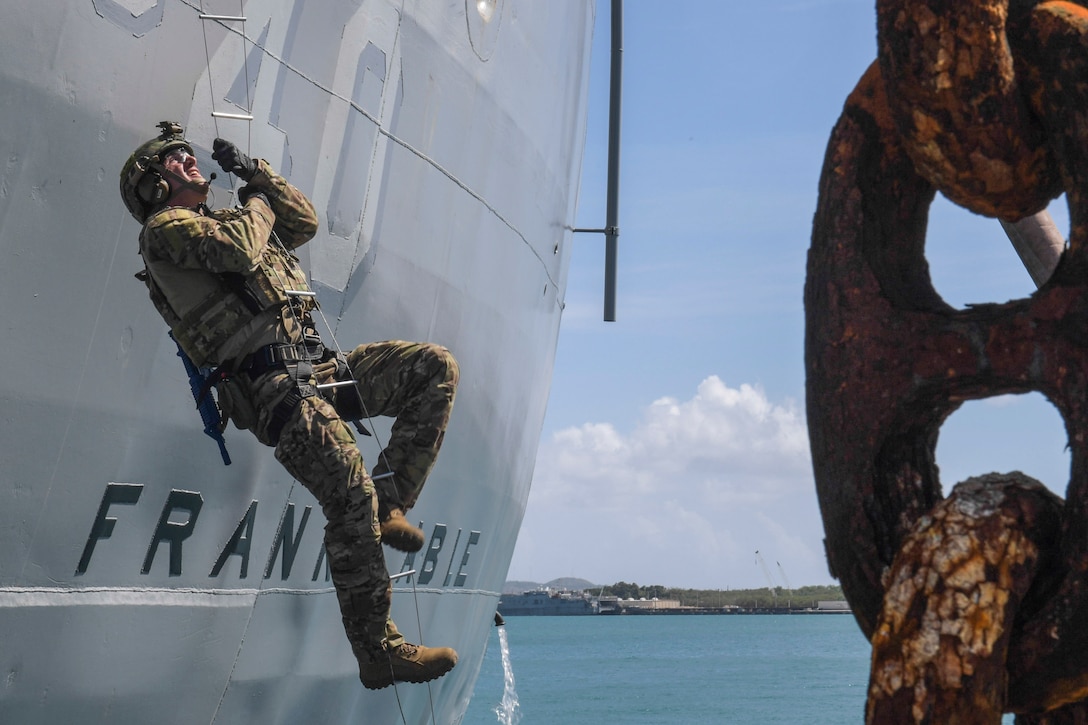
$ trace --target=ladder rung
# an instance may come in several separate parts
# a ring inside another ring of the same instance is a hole
[[[252,121],[254,117],[248,114],[238,114],[219,112],[211,111],[211,116],[219,118],[233,119],[238,120]]]
[[[291,297],[316,297],[316,293],[311,291],[289,290],[284,290],[284,295]]]
[[[415,569],[393,575],[390,575],[390,580],[394,580],[409,576],[416,573]]]
[[[390,477],[394,476],[394,472],[390,471],[376,476],[372,476],[372,481],[382,480]]]
[[[336,382],[324,384],[320,384],[316,385],[317,390],[321,390],[330,389],[355,385],[355,381],[343,381],[339,382]]]
[[[232,16],[224,15],[204,14],[200,14],[199,18],[203,20],[211,20],[235,22],[246,22],[246,16]]]

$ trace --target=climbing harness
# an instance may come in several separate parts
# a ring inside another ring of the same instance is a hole
[[[271,268],[278,284],[272,286],[287,297],[288,303],[283,305],[284,313],[290,315],[296,329],[303,330],[303,341],[299,343],[275,343],[264,346],[237,361],[227,361],[219,368],[222,372],[216,382],[226,382],[235,375],[246,374],[252,381],[271,371],[286,371],[295,386],[273,411],[266,434],[273,445],[278,442],[281,431],[297,406],[305,398],[320,394],[332,405],[343,420],[351,422],[359,433],[367,436],[371,435],[360,419],[367,414],[344,353],[338,347],[326,348],[317,332],[309,312],[317,311],[328,328],[328,323],[322,314],[315,295],[309,290],[291,289],[288,285],[299,283],[289,265],[284,273],[277,267]],[[331,382],[311,383],[317,374],[316,366],[331,367]],[[289,254],[273,230],[268,245],[278,247],[281,254]],[[297,300],[305,300],[305,304],[300,304]]]
[[[824,523],[828,561],[874,651],[867,714],[869,723],[1000,722],[1002,711],[1018,712],[1030,723],[1060,713],[1069,723],[1088,716],[1088,604],[1088,286],[1088,83],[1088,8],[1067,2],[879,0],[877,7],[879,57],[851,93],[827,146],[805,285],[807,410],[815,480]],[[1070,209],[1070,242],[1053,275],[1028,299],[955,310],[934,291],[923,252],[928,209],[937,191],[975,212],[1011,221],[1036,213],[1064,190]],[[1021,473],[962,482],[945,500],[933,454],[940,426],[965,400],[1032,391],[1043,393],[1059,410],[1068,429],[1072,463],[1066,501],[1048,495]]]

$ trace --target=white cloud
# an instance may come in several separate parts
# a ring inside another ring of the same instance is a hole
[[[769,560],[781,561],[794,585],[829,581],[821,547],[822,530],[817,511],[803,412],[791,401],[772,403],[758,386],[731,388],[714,375],[704,380],[690,399],[661,398],[650,403],[633,431],[624,434],[612,423],[590,423],[560,431],[542,443],[522,535],[511,568],[511,578],[533,578],[541,582],[559,576],[579,576],[604,584],[620,580],[704,588],[763,586],[766,582],[752,555],[759,548]]]

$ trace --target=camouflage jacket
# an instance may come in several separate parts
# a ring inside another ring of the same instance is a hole
[[[250,196],[243,207],[211,211],[206,208],[167,207],[150,215],[140,235],[140,250],[147,274],[139,275],[147,284],[152,301],[189,357],[200,368],[217,365],[273,342],[299,342],[302,331],[288,308],[286,290],[308,291],[306,276],[291,251],[310,240],[318,229],[317,214],[311,202],[261,159],[258,171],[249,184],[265,196]],[[313,306],[311,298],[294,298],[304,312]]]

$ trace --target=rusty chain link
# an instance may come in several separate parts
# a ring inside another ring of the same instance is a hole
[[[975,0],[877,0],[879,57],[851,93],[830,138],[821,179],[805,288],[807,411],[816,485],[825,529],[828,561],[874,651],[866,719],[872,723],[1000,723],[1002,711],[1018,712],[1018,724],[1088,723],[1088,550],[1088,11],[1082,3]],[[1030,299],[953,310],[931,285],[924,249],[928,209],[937,191],[974,212],[1013,221],[1036,212],[1065,191],[1071,222],[1069,246],[1049,280]],[[934,455],[940,425],[966,400],[1033,391],[1043,393],[1060,411],[1069,435],[1071,474],[1064,502],[1021,474],[987,476],[961,484],[944,500]]]

